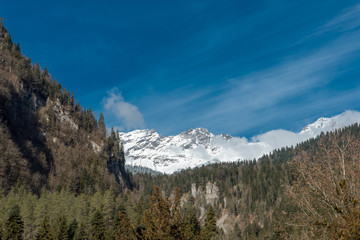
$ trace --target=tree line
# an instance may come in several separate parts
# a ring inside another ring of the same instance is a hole
[[[211,206],[208,211],[203,226],[200,224],[194,208],[190,205],[181,208],[181,193],[177,187],[174,191],[174,196],[172,200],[162,194],[159,188],[155,186],[153,190],[153,194],[149,196],[145,204],[146,208],[139,208],[139,204],[144,204],[141,199],[133,206],[128,202],[133,202],[136,197],[129,194],[125,196],[116,195],[114,190],[108,190],[104,192],[97,192],[92,195],[83,194],[77,195],[65,190],[58,192],[43,191],[40,196],[35,195],[23,187],[14,189],[6,195],[2,194],[0,198],[0,239],[92,239],[96,240],[109,239],[209,239],[218,233],[215,212]]]

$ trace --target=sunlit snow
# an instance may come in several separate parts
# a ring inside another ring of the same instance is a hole
[[[330,118],[320,118],[315,122],[306,126],[298,133],[293,132],[280,129],[270,131],[264,134],[254,136],[250,141],[246,138],[234,137],[227,135],[215,135],[203,128],[192,129],[174,136],[165,137],[159,134],[154,130],[138,130],[127,133],[119,133],[121,141],[124,145],[126,158],[126,164],[134,166],[140,166],[147,167],[156,171],[170,174],[179,170],[199,166],[206,164],[220,162],[231,162],[241,160],[257,159],[263,155],[271,152],[272,150],[287,146],[294,146],[298,143],[317,136],[322,132],[330,131],[360,122],[360,112],[354,111],[345,111],[344,113]]]

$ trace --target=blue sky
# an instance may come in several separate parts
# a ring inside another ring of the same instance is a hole
[[[20,42],[22,52],[43,67],[47,66],[51,74],[76,96],[82,106],[91,107],[97,113],[104,112],[108,126],[115,126],[125,131],[141,128],[153,128],[163,135],[173,135],[191,128],[204,127],[217,134],[222,133],[249,137],[279,128],[295,131],[323,116],[332,116],[349,109],[360,110],[360,5],[358,1],[302,1],[298,0],[250,1],[135,1],[10,1],[0,0],[0,13],[15,42]]]

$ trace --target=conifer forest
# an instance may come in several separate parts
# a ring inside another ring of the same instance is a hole
[[[0,239],[24,239],[109,240],[142,239],[150,240],[171,239],[178,240],[239,239],[360,239],[360,127],[356,124],[331,132],[325,133],[294,146],[278,149],[258,159],[226,163],[217,163],[176,172],[172,174],[155,174],[144,172],[132,173],[126,169],[126,159],[122,142],[117,131],[106,125],[103,113],[97,117],[92,111],[81,106],[74,95],[51,75],[46,67],[33,62],[22,54],[20,44],[13,42],[10,34],[2,23],[0,27]]]

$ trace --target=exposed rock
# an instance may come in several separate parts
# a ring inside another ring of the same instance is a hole
[[[200,198],[204,197],[206,201],[207,205],[208,204],[214,205],[219,198],[219,189],[216,185],[215,183],[208,182],[206,185],[204,192],[201,187],[201,185],[198,189],[196,186],[196,182],[191,185],[191,196],[194,198],[199,200]]]
[[[215,201],[219,199],[219,188],[214,184],[209,182],[206,184],[205,197],[207,204],[209,204],[214,205]]]
[[[93,150],[97,153],[100,153],[102,148],[102,146],[101,146],[95,142],[91,140],[90,141],[91,145]]]
[[[194,182],[191,186],[191,194],[194,199],[195,197],[196,199],[197,195],[196,182],[195,184]]]
[[[58,119],[62,122],[69,124],[69,126],[75,130],[78,130],[79,127],[73,120],[70,116],[70,114],[68,111],[64,110],[58,98],[54,104],[54,102],[50,100],[49,103],[52,105],[52,109]]]

